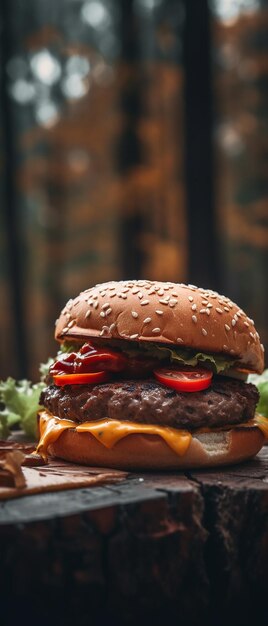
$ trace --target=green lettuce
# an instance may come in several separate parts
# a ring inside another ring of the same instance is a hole
[[[162,361],[167,361],[172,364],[180,364],[194,366],[200,364],[205,366],[210,369],[215,373],[219,373],[234,367],[235,363],[235,360],[224,355],[218,354],[209,354],[189,349],[165,345],[160,345],[153,342],[141,342],[139,343],[112,339],[114,340],[105,340],[105,345],[109,345],[111,348],[115,347],[121,350],[130,356],[137,356],[143,354],[149,358],[153,358]]]
[[[256,385],[258,389],[260,394],[260,398],[256,409],[258,413],[259,413],[268,419],[268,369],[266,369],[261,375],[253,374],[248,377],[248,382],[251,382]]]
[[[26,380],[16,381],[10,377],[4,381],[0,381],[0,437],[4,438],[8,436],[13,426],[18,425],[30,438],[37,438],[37,418],[36,420],[37,411],[42,407],[38,404],[41,391],[45,388],[45,383],[41,382],[34,384]]]
[[[31,438],[37,438],[37,412],[42,408],[39,403],[40,393],[46,386],[45,381],[50,367],[57,357],[52,358],[50,357],[46,363],[42,363],[39,368],[40,374],[40,382],[34,383],[27,380],[23,380],[17,381],[10,377],[5,380],[0,380],[0,438],[7,438],[13,427],[17,425],[21,429]],[[68,343],[61,345],[61,349],[59,353],[77,350],[77,346]]]
[[[216,373],[218,373],[226,369],[229,369],[234,363],[233,359],[229,359],[225,356],[221,355],[216,355],[208,354],[200,352],[196,352],[189,350],[171,349],[165,346],[164,348],[157,346],[157,350],[163,353],[163,358],[167,359],[168,358],[171,363],[178,363],[193,366],[200,364],[202,364],[211,369]]]

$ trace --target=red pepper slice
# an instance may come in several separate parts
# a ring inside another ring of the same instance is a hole
[[[187,366],[180,368],[159,368],[153,372],[156,379],[161,383],[178,391],[189,392],[194,392],[206,389],[210,386],[213,374],[211,371],[201,367],[188,367]]]
[[[118,353],[108,350],[103,349],[101,350],[92,352],[84,353],[85,354],[78,353],[76,357],[75,364],[75,372],[77,373],[88,372],[105,369],[106,370],[118,372],[123,370],[126,365],[126,360],[124,356]]]
[[[53,376],[63,374],[70,374],[87,373],[106,370],[118,372],[125,369],[127,362],[126,357],[118,352],[101,347],[100,348],[96,348],[88,342],[83,345],[77,353],[73,352],[68,354],[64,354],[59,356],[50,368],[50,374]]]
[[[76,374],[59,374],[53,376],[54,383],[58,386],[70,385],[77,384],[93,384],[97,383],[106,382],[109,378],[108,372],[102,371],[95,372]]]

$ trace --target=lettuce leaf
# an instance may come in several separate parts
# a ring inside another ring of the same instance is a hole
[[[208,354],[200,352],[195,352],[186,350],[184,351],[176,349],[170,349],[166,347],[163,350],[167,355],[171,363],[176,363],[176,362],[192,366],[196,366],[198,364],[202,364],[211,369],[216,373],[218,373],[226,369],[228,369],[234,364],[234,360],[222,355],[216,355]],[[163,351],[162,348],[157,347],[158,350]]]
[[[26,434],[33,438],[37,438],[37,420],[36,418],[37,412],[41,407],[39,404],[40,393],[45,386],[44,382],[33,384],[26,380],[16,381],[10,377],[5,381],[0,381],[0,401],[2,408],[0,411],[0,436],[3,438],[8,436],[13,426],[17,424],[23,429]]]
[[[260,394],[260,398],[257,406],[256,411],[268,419],[268,367],[261,375],[253,374],[248,377],[248,381],[256,385],[258,389]]]
[[[209,354],[195,351],[190,349],[164,345],[160,345],[153,342],[140,342],[140,343],[114,339],[112,340],[105,340],[105,345],[109,345],[111,348],[116,347],[130,356],[137,356],[142,353],[149,358],[154,358],[160,361],[167,361],[173,364],[181,364],[193,366],[200,364],[205,366],[210,369],[215,373],[219,373],[225,370],[232,368],[235,364],[235,360],[222,354]]]

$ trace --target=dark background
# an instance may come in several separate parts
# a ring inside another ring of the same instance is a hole
[[[112,279],[143,278],[188,282],[215,289],[233,299],[254,319],[264,345],[268,347],[268,48],[268,1],[258,0],[2,0],[0,7],[1,40],[0,147],[0,199],[1,203],[0,268],[0,323],[1,327],[0,376],[37,377],[39,364],[57,351],[53,336],[55,319],[68,298],[96,283]]]

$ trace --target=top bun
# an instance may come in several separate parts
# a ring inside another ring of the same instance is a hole
[[[108,338],[122,339],[132,341],[153,341],[159,343],[174,344],[204,352],[227,354],[243,368],[261,373],[264,367],[264,350],[253,322],[241,309],[228,298],[208,289],[204,289],[191,285],[143,280],[129,280],[99,284],[82,292],[74,300],[69,300],[56,323],[55,338],[60,342],[67,339]]]

